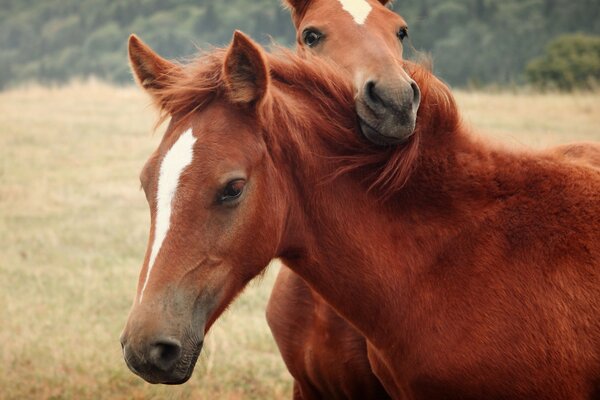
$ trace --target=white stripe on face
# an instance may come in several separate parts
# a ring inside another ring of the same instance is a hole
[[[177,140],[169,150],[161,162],[156,199],[156,209],[154,231],[154,239],[152,247],[145,280],[140,295],[139,302],[142,302],[143,295],[149,280],[154,263],[164,240],[169,229],[171,216],[171,206],[177,190],[181,174],[185,168],[192,162],[193,154],[193,146],[196,140],[192,133],[192,129],[188,128]]]
[[[372,10],[372,6],[365,0],[339,0],[344,10],[348,12],[352,16],[356,23],[360,25],[364,24],[368,16]]]

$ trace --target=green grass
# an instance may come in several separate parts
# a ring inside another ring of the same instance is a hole
[[[122,359],[118,339],[132,301],[147,240],[149,214],[143,193],[139,189],[138,174],[147,157],[160,140],[160,133],[151,135],[155,115],[146,97],[135,88],[116,88],[92,82],[59,89],[29,88],[0,93],[0,399],[148,399],[157,398],[256,399],[291,398],[291,380],[281,360],[265,322],[264,309],[277,269],[273,267],[260,282],[253,283],[211,330],[192,380],[179,387],[149,385],[129,372]],[[514,145],[538,147],[577,140],[600,141],[600,94],[556,95],[457,93],[466,121],[491,136]]]

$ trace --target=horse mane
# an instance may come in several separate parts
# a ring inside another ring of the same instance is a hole
[[[461,123],[455,101],[447,86],[440,81],[427,69],[415,63],[404,61],[405,68],[421,89],[421,103],[418,113],[415,133],[402,145],[383,147],[368,142],[360,133],[354,107],[354,93],[349,76],[333,64],[315,56],[306,55],[300,57],[283,48],[278,48],[275,52],[267,54],[272,84],[268,98],[258,110],[259,118],[265,132],[281,131],[281,126],[289,127],[285,141],[265,134],[265,139],[285,160],[290,149],[284,147],[291,142],[295,146],[301,146],[305,155],[328,158],[335,166],[330,181],[344,174],[355,174],[366,184],[369,191],[375,191],[381,200],[389,199],[406,184],[419,160],[419,145],[423,135],[455,132]],[[176,114],[180,121],[207,106],[216,99],[227,96],[223,73],[223,65],[226,53],[226,49],[215,49],[184,65],[175,64],[165,75],[167,84],[153,90],[160,112],[159,123]],[[307,142],[313,143],[316,137],[327,150],[324,154],[316,153],[314,148],[307,148]]]

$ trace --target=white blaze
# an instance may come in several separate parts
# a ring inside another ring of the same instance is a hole
[[[356,23],[360,25],[364,24],[368,16],[372,10],[372,6],[365,0],[339,0],[344,10],[348,12],[352,16]]]
[[[185,168],[192,162],[193,154],[193,146],[196,140],[192,133],[191,127],[181,135],[169,150],[161,162],[156,199],[156,209],[154,229],[154,238],[149,261],[145,280],[140,295],[139,301],[141,304],[145,288],[148,283],[153,266],[159,251],[169,229],[172,209],[172,202],[175,196],[178,186],[181,174]]]

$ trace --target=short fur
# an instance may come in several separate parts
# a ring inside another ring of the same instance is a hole
[[[600,364],[600,171],[565,163],[554,156],[507,151],[476,140],[462,124],[450,91],[429,73],[416,67],[412,74],[423,91],[423,106],[419,115],[417,155],[409,179],[385,188],[376,183],[377,194],[368,188],[381,177],[389,161],[372,162],[373,152],[354,128],[352,90],[332,66],[317,60],[303,61],[291,55],[265,56],[257,74],[270,69],[271,84],[259,108],[254,111],[233,102],[221,75],[224,52],[216,52],[189,66],[168,85],[153,92],[166,112],[191,121],[206,119],[209,111],[224,107],[260,133],[241,131],[235,141],[224,129],[222,138],[230,151],[254,143],[252,151],[263,152],[252,181],[270,180],[248,195],[222,239],[230,244],[216,266],[197,269],[203,278],[195,281],[193,298],[220,302],[208,319],[206,330],[250,278],[259,274],[268,259],[279,257],[332,307],[366,337],[370,364],[392,398],[438,398],[589,399],[599,394]],[[186,233],[176,237],[161,260],[173,267],[157,276],[147,294],[149,303],[162,304],[173,291],[160,290],[175,282],[186,282],[185,275],[175,275],[178,259],[197,265],[190,253],[214,238],[203,221],[217,212],[210,207],[198,208],[196,201],[206,188],[185,186],[193,202],[179,204],[176,211]],[[181,305],[176,314],[133,309],[124,337],[132,337],[143,328],[141,312],[151,316],[152,326],[172,326],[183,314]],[[216,161],[197,156],[195,170],[209,175]],[[225,276],[226,296],[210,297],[217,276]],[[202,140],[204,153],[223,144]],[[381,193],[388,195],[386,203],[375,205]],[[235,121],[225,119],[218,122],[226,128]],[[189,176],[189,184],[200,178]]]
[[[353,397],[339,377],[345,374],[352,375],[349,382],[362,382],[365,388],[374,387],[370,383],[376,379],[371,372],[364,369],[360,377],[355,372],[358,368],[340,363],[334,368],[330,365],[351,356],[356,363],[369,361],[366,350],[362,355],[341,346],[337,348],[338,353],[332,352],[330,347],[322,346],[322,353],[314,343],[325,342],[328,337],[344,337],[346,342],[361,343],[362,335],[348,323],[342,323],[335,313],[321,297],[289,269],[284,268],[276,282],[267,309],[267,319],[288,368],[294,377],[296,391],[310,394],[309,398],[335,397],[332,393],[332,387],[337,387],[338,392],[349,398],[368,398],[368,393],[357,391]],[[356,36],[351,34],[352,29],[358,29],[352,20],[330,15],[326,11],[330,5],[325,2],[287,0],[297,32],[299,54],[316,54],[327,57],[355,73],[381,64],[379,59],[367,56],[367,51],[358,51],[359,58],[348,51],[357,47],[386,49],[397,45],[396,35],[383,21],[386,17],[378,16],[376,21],[362,28],[375,36],[365,35]],[[593,168],[600,168],[600,145],[593,143],[574,143],[548,149],[546,153],[554,157]],[[310,8],[313,12],[309,18],[311,28],[327,27],[329,45],[310,49],[302,42],[301,37],[304,16]],[[399,170],[393,170],[394,164],[390,159],[388,174],[382,174],[379,179],[385,181],[385,176],[394,176],[397,181],[409,176],[414,162],[399,164]],[[414,137],[411,146],[403,148],[404,155],[396,152],[389,155],[400,159],[416,158],[418,137]],[[318,315],[330,317],[329,324],[321,319],[319,325],[314,325],[310,310],[322,310]],[[427,64],[427,69],[431,70],[432,59],[425,57],[418,64]],[[400,52],[392,52],[390,58],[400,58]],[[378,396],[376,389],[372,394]],[[387,72],[393,74],[393,69]]]

